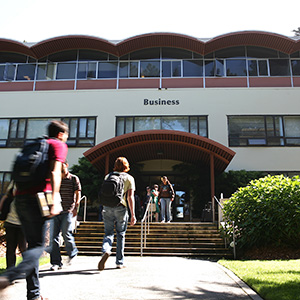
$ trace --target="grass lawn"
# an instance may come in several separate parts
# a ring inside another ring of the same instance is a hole
[[[266,300],[300,300],[300,260],[251,260],[247,261],[229,260],[220,260],[219,263],[230,270],[234,273],[256,291],[257,291],[262,298]]]
[[[6,258],[4,257],[0,257],[0,274],[4,272],[6,268]],[[42,256],[40,259],[40,266],[46,264],[50,263],[50,257],[46,256]],[[22,259],[21,257],[17,257],[17,265]]]

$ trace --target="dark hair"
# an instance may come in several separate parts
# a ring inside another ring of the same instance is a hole
[[[52,120],[48,126],[48,136],[54,138],[52,137],[57,137],[60,132],[66,133],[64,132],[67,132],[68,134],[69,129],[67,124],[62,121],[58,120]]]
[[[114,167],[114,171],[121,172],[128,172],[130,170],[129,165],[129,163],[125,157],[118,157],[115,162]]]

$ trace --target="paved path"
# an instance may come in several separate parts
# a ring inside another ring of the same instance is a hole
[[[100,257],[89,257],[79,256],[72,266],[55,272],[49,270],[48,266],[40,270],[41,294],[52,300],[124,300],[185,299],[228,300],[247,300],[252,299],[257,300],[261,299],[256,293],[242,282],[232,273],[215,262],[177,257],[126,257],[126,269],[115,269],[115,257],[110,257],[106,264],[106,269],[100,272],[96,269]],[[5,290],[0,300],[26,300],[25,280],[20,280]]]

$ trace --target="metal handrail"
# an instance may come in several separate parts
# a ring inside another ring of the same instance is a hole
[[[149,235],[150,229],[150,222],[154,221],[153,220],[153,214],[152,205],[150,204],[155,203],[150,200],[147,205],[146,208],[144,216],[141,221],[141,237],[140,252],[140,256],[143,256],[143,249],[146,248],[147,236],[148,233]]]
[[[235,229],[235,225],[234,221],[231,221],[228,217],[228,222],[232,223],[232,227],[233,231],[232,234],[232,238],[233,240],[231,244],[230,242],[230,246],[234,249],[233,250],[234,259],[236,259],[236,240]],[[221,212],[223,216],[223,210],[224,208],[220,201],[218,200],[216,196],[214,196],[214,198],[218,205],[219,206],[218,221],[219,228],[222,226],[224,229],[226,226],[227,221],[223,222],[225,221],[222,222],[226,224],[224,226],[222,223],[221,216]],[[225,247],[227,247],[227,237],[225,237]],[[221,198],[222,199],[223,199],[222,195]]]

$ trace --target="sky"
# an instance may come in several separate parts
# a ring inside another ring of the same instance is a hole
[[[232,32],[251,30],[266,31],[290,37],[294,35],[293,30],[300,27],[300,20],[299,16],[300,6],[300,0],[271,1],[267,0],[252,0],[248,1],[238,0],[212,0],[208,1],[198,0],[185,0],[181,1],[171,0],[150,0],[146,1],[136,0],[11,0],[1,0],[0,37],[21,42],[38,42],[55,37],[75,34],[92,36],[108,40],[123,40],[138,35],[156,32],[166,32],[183,34],[197,38],[211,38]]]

